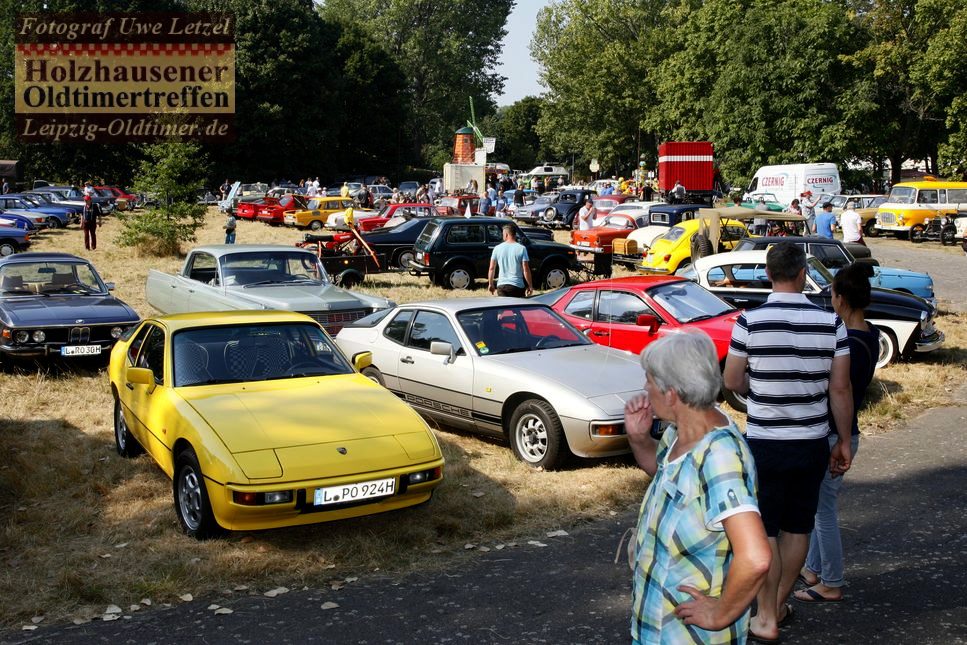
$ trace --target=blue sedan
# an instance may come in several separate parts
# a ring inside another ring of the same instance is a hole
[[[72,209],[62,206],[48,205],[37,198],[33,198],[22,194],[9,194],[0,196],[0,207],[5,211],[11,209],[41,213],[46,216],[46,226],[53,229],[67,226],[70,220]]]

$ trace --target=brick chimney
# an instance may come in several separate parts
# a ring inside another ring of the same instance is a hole
[[[467,126],[456,131],[455,136],[452,163],[457,164],[473,164],[475,160],[474,154],[475,148],[475,141],[473,129]]]

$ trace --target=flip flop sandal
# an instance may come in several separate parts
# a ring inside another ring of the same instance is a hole
[[[816,582],[810,582],[806,579],[804,575],[800,574],[796,578],[797,583],[800,583],[806,587],[810,587],[814,586],[820,582],[820,581],[817,577]]]
[[[757,635],[750,629],[748,632],[748,641],[758,643],[765,645],[775,645],[782,642],[780,637],[773,639],[762,637]]]
[[[781,628],[788,625],[794,621],[795,617],[795,612],[793,606],[789,603],[785,603],[786,614],[782,619],[777,622],[777,626]]]
[[[836,598],[827,598],[811,588],[807,588],[800,591],[806,594],[810,599],[806,599],[802,598],[795,594],[793,596],[794,600],[803,603],[836,603],[844,601],[842,597]]]

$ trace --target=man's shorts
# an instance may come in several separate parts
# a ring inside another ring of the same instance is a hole
[[[526,291],[524,287],[520,287],[513,285],[499,285],[496,290],[498,296],[507,297],[515,297],[522,298],[526,296]]]
[[[788,440],[746,439],[755,462],[758,480],[758,500],[760,513],[768,537],[777,537],[780,531],[790,533],[807,534],[812,531],[819,498],[820,487],[829,465],[830,450],[827,437],[816,439]]]

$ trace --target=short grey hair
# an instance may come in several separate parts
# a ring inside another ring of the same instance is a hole
[[[641,355],[641,365],[661,392],[674,391],[685,404],[699,409],[711,408],[715,403],[723,386],[722,377],[714,344],[708,335],[700,331],[687,331],[668,335],[648,345]]]

